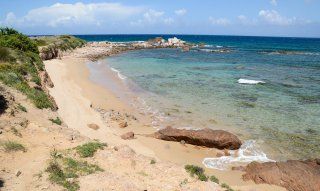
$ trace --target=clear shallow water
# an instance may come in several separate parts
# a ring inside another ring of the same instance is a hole
[[[140,91],[133,90],[132,92],[140,97],[146,109],[152,110],[157,117],[154,125],[162,126],[171,125],[175,127],[202,128],[208,127],[214,129],[223,127],[237,134],[244,140],[256,140],[268,156],[274,159],[289,159],[320,157],[320,39],[285,38],[247,37],[213,36],[178,36],[178,38],[192,42],[204,42],[210,46],[199,48],[189,52],[183,52],[178,49],[164,49],[135,51],[108,58],[107,61],[110,67],[119,71],[124,81],[130,81],[139,87]],[[111,37],[105,37],[101,39],[114,41],[145,40],[151,37],[140,34],[139,38],[115,35]],[[260,80],[265,84],[247,85],[238,83],[239,79]],[[213,52],[222,49],[228,50],[228,52],[222,53]]]

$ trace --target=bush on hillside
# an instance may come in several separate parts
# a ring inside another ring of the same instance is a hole
[[[12,62],[16,60],[10,55],[10,50],[9,52],[8,48],[2,47],[0,47],[0,62]]]
[[[6,47],[23,51],[27,52],[28,51],[36,53],[39,53],[38,48],[35,42],[31,39],[25,35],[24,35],[13,29],[9,28],[0,28],[0,46]]]

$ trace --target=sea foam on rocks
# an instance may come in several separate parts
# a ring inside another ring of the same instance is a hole
[[[228,152],[230,152],[230,156],[224,156],[213,158],[204,158],[203,163],[207,168],[209,168],[221,170],[228,170],[233,165],[240,165],[247,164],[254,161],[261,162],[274,162],[274,161],[268,158],[265,153],[260,150],[256,145],[256,141],[252,140],[246,140],[242,145],[239,150],[232,150]]]

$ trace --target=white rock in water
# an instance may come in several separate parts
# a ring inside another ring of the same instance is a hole
[[[243,84],[263,84],[266,82],[262,81],[252,80],[244,79],[240,79],[239,78],[238,83]]]
[[[171,45],[181,45],[185,43],[186,42],[179,39],[176,37],[173,38],[169,38],[168,40],[168,44]]]

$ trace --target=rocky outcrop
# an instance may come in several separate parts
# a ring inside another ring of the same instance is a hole
[[[231,150],[239,149],[241,145],[241,141],[238,138],[238,137],[233,134],[223,130],[214,130],[208,129],[196,130],[192,130],[176,129],[169,126],[164,129],[158,131],[152,135],[154,137],[158,139],[160,139],[168,141],[174,141],[179,142],[184,141],[189,144],[208,147],[212,148],[225,149],[233,149]]]
[[[61,53],[61,51],[57,48],[59,47],[53,46],[47,46],[49,47],[44,47],[40,49],[40,58],[43,60],[48,60],[53,59],[59,57],[59,56]]]
[[[244,180],[252,180],[257,184],[264,183],[276,185],[284,187],[290,191],[320,191],[320,159],[314,159],[312,160],[301,161],[295,160],[289,160],[286,162],[271,162],[261,163],[253,162],[248,165],[245,169],[246,174],[242,175]]]

